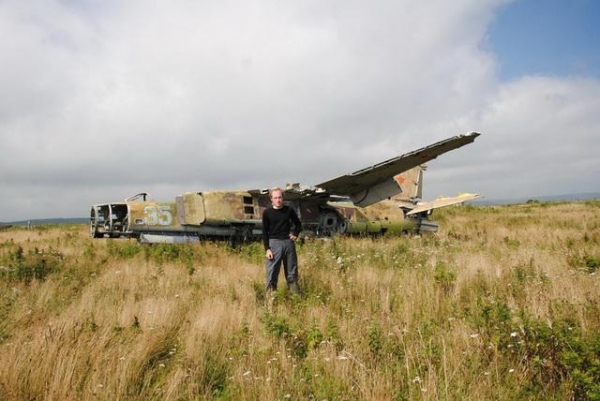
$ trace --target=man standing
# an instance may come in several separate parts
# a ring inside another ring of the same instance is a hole
[[[283,206],[283,191],[279,188],[274,188],[269,191],[269,195],[273,206],[268,208],[264,212],[262,217],[263,229],[263,242],[266,252],[266,267],[267,291],[273,291],[277,289],[277,283],[281,264],[283,261],[285,276],[289,289],[293,292],[299,295],[297,256],[294,242],[297,238],[301,230],[301,223],[295,211],[288,206]]]

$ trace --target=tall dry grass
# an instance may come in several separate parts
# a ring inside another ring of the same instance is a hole
[[[129,240],[89,240],[85,226],[41,227],[30,230],[15,228],[0,233],[0,400],[98,400],[295,399],[336,400],[541,399],[600,399],[600,292],[597,272],[600,267],[600,202],[450,208],[436,214],[442,228],[438,235],[418,237],[340,238],[298,244],[303,297],[297,298],[281,287],[271,309],[265,301],[261,244],[250,244],[236,250],[219,243],[179,246],[143,246]]]

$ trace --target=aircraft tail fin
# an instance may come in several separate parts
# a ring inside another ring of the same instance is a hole
[[[409,202],[413,203],[416,200],[422,200],[423,174],[426,169],[426,165],[420,165],[394,176],[394,180],[396,181],[402,192],[397,196],[394,199],[398,201]]]

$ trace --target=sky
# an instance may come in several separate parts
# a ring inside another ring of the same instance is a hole
[[[239,1],[147,0],[0,0],[0,221],[88,216],[91,204],[120,200],[146,190],[157,200],[170,200],[187,191],[267,188],[291,182],[313,185],[472,130],[483,133],[475,142],[428,163],[424,191],[425,200],[475,191],[490,199],[518,198],[600,191],[600,3],[595,0],[428,0],[322,1],[283,2],[276,0]]]

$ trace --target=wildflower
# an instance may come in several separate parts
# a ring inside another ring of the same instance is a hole
[[[518,333],[516,332],[511,332],[510,334],[510,338],[511,337],[513,338],[518,336]]]
[[[516,369],[511,369],[513,368],[509,369],[509,373],[513,373],[515,370]]]
[[[243,376],[247,376],[251,374],[251,370],[250,372],[249,370],[247,371],[243,374]]]

